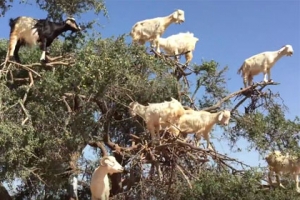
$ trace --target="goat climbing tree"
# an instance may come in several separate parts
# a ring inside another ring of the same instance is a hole
[[[135,118],[130,117],[128,110],[129,103],[134,100],[142,104],[167,100],[171,97],[181,100],[184,105],[193,109],[214,112],[226,108],[232,111],[231,125],[221,130],[224,136],[232,148],[238,149],[236,141],[241,138],[248,140],[250,144],[249,148],[256,149],[261,153],[273,148],[297,150],[298,135],[300,128],[299,118],[292,121],[285,118],[285,107],[278,94],[271,91],[278,83],[257,83],[251,87],[235,91],[227,91],[225,74],[229,68],[220,66],[216,61],[204,61],[200,64],[182,65],[173,61],[171,57],[158,54],[143,47],[125,43],[125,36],[103,39],[98,35],[92,37],[80,38],[57,41],[51,46],[51,55],[56,58],[46,65],[39,64],[40,51],[31,49],[21,50],[20,55],[24,63],[20,65],[12,62],[2,64],[0,74],[0,116],[1,182],[12,183],[16,176],[22,180],[14,195],[14,199],[61,199],[67,195],[64,191],[68,186],[68,181],[71,175],[83,175],[79,179],[81,187],[78,192],[79,199],[90,199],[89,186],[90,178],[94,168],[98,165],[99,153],[115,155],[118,161],[126,167],[126,173],[111,175],[112,186],[111,195],[116,199],[133,199],[137,198],[148,199],[152,196],[158,198],[191,199],[195,198],[212,199],[217,196],[245,195],[246,188],[249,199],[254,198],[266,199],[275,194],[282,200],[286,197],[284,192],[273,192],[265,189],[260,183],[264,176],[235,158],[216,152],[209,151],[202,147],[195,147],[189,142],[182,142],[163,133],[163,143],[158,146],[151,145],[149,136],[144,123],[139,117]],[[83,149],[87,146],[93,147],[90,153],[97,156],[95,163],[82,155]],[[0,57],[3,61],[6,55],[7,41],[3,39],[0,43]],[[196,79],[196,86],[191,86],[191,75]],[[71,14],[77,13],[77,9],[69,7]],[[49,1],[45,1],[50,9]]]

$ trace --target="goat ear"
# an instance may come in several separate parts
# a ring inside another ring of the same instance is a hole
[[[109,159],[105,159],[105,161],[104,161],[106,165],[106,166],[110,166],[110,167],[114,166],[115,163]]]
[[[223,117],[223,112],[221,112],[218,117],[218,121],[221,121]]]
[[[107,166],[107,161],[110,159],[106,157],[103,157],[100,162],[100,165],[103,166]]]
[[[178,10],[176,10],[173,14],[173,18],[177,19],[178,17]]]

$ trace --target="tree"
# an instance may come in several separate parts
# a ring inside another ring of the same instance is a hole
[[[67,1],[61,0],[57,1],[51,0],[36,0],[34,3],[36,3],[41,10],[44,10],[48,12],[48,15],[50,19],[55,19],[57,20],[62,19],[63,15],[71,15],[71,16],[75,15],[79,16],[80,14],[85,13],[89,11],[93,11],[95,14],[99,14],[102,10],[107,17],[107,13],[106,8],[103,1],[101,0],[84,0],[86,1],[74,0]],[[33,2],[26,0],[22,0],[16,1],[12,0],[8,1],[1,0],[0,3],[0,8],[1,16],[4,16],[6,13],[12,6],[14,2],[18,2],[24,4],[28,4],[32,5],[33,3]]]
[[[81,186],[78,195],[80,199],[89,199],[89,181],[94,168],[99,163],[92,163],[81,155],[83,150],[87,145],[95,148],[94,154],[99,154],[98,148],[102,154],[113,154],[122,165],[126,166],[127,174],[115,174],[111,176],[112,187],[111,194],[116,199],[148,198],[154,196],[159,199],[166,198],[180,199],[194,191],[198,193],[204,177],[218,183],[228,184],[228,188],[223,189],[217,184],[210,184],[213,190],[211,194],[204,193],[202,198],[220,195],[232,195],[232,188],[237,185],[240,191],[246,187],[235,179],[244,173],[253,198],[261,197],[262,189],[258,194],[254,193],[261,185],[256,180],[264,179],[263,175],[255,173],[249,167],[233,158],[186,143],[165,135],[162,146],[152,145],[144,123],[139,117],[132,119],[128,112],[128,105],[133,100],[143,104],[168,100],[172,97],[180,100],[185,106],[198,110],[206,110],[212,112],[227,108],[232,110],[231,126],[223,131],[229,135],[233,146],[240,137],[248,139],[253,147],[263,153],[271,147],[285,149],[297,150],[298,136],[300,125],[298,117],[293,121],[285,119],[283,102],[278,101],[280,94],[273,94],[270,89],[264,90],[267,86],[273,86],[279,83],[262,83],[231,93],[225,88],[227,67],[220,67],[216,61],[204,61],[200,64],[194,64],[188,67],[174,61],[167,55],[158,54],[154,51],[147,52],[145,47],[125,43],[125,35],[104,39],[97,35],[95,37],[82,35],[75,37],[66,35],[66,39],[55,41],[51,47],[52,61],[44,65],[35,62],[39,59],[40,51],[33,49],[21,49],[20,54],[25,63],[21,65],[13,62],[5,63],[1,66],[0,81],[0,134],[1,167],[0,176],[2,181],[11,182],[17,177],[22,180],[14,199],[29,199],[33,197],[40,199],[56,199],[69,198],[73,194],[63,191],[69,187],[69,179],[73,176],[80,176]],[[90,6],[97,11],[96,1],[62,3],[61,9],[55,10],[50,1],[36,2],[55,19],[59,13],[80,14]],[[8,43],[3,39],[0,43],[0,58],[4,60]],[[192,75],[196,77],[197,83],[195,88],[190,87],[188,78]],[[266,195],[272,196],[275,192],[267,191]],[[241,106],[246,107],[243,112]],[[281,191],[277,195],[284,195]],[[229,177],[228,181],[223,177]],[[233,101],[235,97],[238,102]]]

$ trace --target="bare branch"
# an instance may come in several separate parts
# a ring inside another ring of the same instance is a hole
[[[212,106],[201,109],[201,110],[205,111],[216,110],[214,109],[219,109],[222,104],[223,103],[227,101],[231,98],[243,93],[251,89],[255,88],[259,86],[276,85],[280,84],[275,82],[270,82],[264,83],[266,82],[260,82],[246,88],[244,88],[238,91],[232,93],[227,96],[214,105]]]
[[[183,171],[183,169],[178,165],[176,165],[176,167],[181,173],[187,182],[189,186],[190,189],[192,189],[192,186],[189,179],[185,174]]]
[[[72,113],[72,109],[71,108],[67,102],[66,100],[66,96],[63,96],[62,99],[66,106],[68,111],[68,113]]]
[[[8,61],[8,63],[11,63],[28,71],[33,73],[38,76],[41,77],[41,75],[35,71],[30,68],[31,67],[35,65],[36,64],[28,65],[23,65],[19,63],[12,61]]]
[[[21,125],[23,126],[30,118],[30,116],[22,101],[19,101],[19,105],[20,104],[23,111],[26,117],[22,122]]]

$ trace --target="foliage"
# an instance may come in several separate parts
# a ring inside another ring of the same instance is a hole
[[[60,20],[62,20],[63,13],[71,16],[74,15],[79,15],[85,13],[89,11],[93,11],[95,13],[93,14],[98,14],[102,11],[103,11],[105,16],[107,16],[107,11],[104,2],[101,0],[84,0],[86,1],[72,0],[67,1],[61,0],[56,1],[50,0],[37,0],[34,2],[27,0],[22,0],[16,1],[10,0],[9,2],[7,1],[2,0],[1,2],[0,0],[0,8],[1,16],[4,16],[8,10],[12,7],[13,3],[19,2],[21,4],[37,4],[40,9],[45,11],[48,12],[48,16],[53,19]]]
[[[299,144],[300,122],[297,116],[294,120],[286,119],[285,115],[286,107],[282,104],[275,102],[276,98],[280,96],[278,94],[274,95],[270,98],[266,101],[258,104],[264,109],[257,110],[256,108],[255,112],[247,113],[243,115],[236,114],[235,117],[236,123],[233,127],[229,129],[230,133],[230,138],[233,145],[240,137],[247,139],[251,143],[250,147],[255,149],[262,153],[272,150],[278,149],[282,151],[297,152],[299,153]]]
[[[191,190],[185,187],[182,195],[180,199],[183,200],[191,200],[202,199],[219,200],[223,199],[234,200],[252,200],[259,199],[270,200],[293,199],[298,199],[299,195],[294,189],[294,185],[289,184],[288,190],[281,189],[277,188],[272,190],[263,190],[257,183],[262,179],[263,175],[262,173],[255,170],[250,170],[241,175],[233,175],[229,173],[224,172],[220,173],[216,171],[212,170],[213,171],[206,171],[205,173],[201,173],[199,177],[199,181],[195,182],[193,190]]]
[[[155,146],[150,143],[149,136],[142,118],[131,118],[128,112],[128,104],[134,100],[144,105],[150,102],[161,102],[172,97],[180,100],[187,107],[215,112],[225,108],[232,110],[231,126],[221,129],[230,140],[232,147],[236,147],[236,142],[242,137],[250,142],[249,150],[256,149],[262,154],[273,149],[278,149],[297,154],[300,128],[299,117],[292,120],[286,118],[285,114],[286,108],[279,95],[274,93],[269,89],[263,90],[266,86],[275,84],[258,84],[250,88],[230,93],[226,86],[227,81],[225,77],[228,67],[221,67],[217,61],[202,61],[201,65],[195,63],[187,67],[159,55],[146,52],[146,47],[125,43],[125,35],[103,39],[100,35],[88,36],[87,30],[93,27],[91,22],[86,25],[85,32],[75,35],[65,35],[65,40],[56,40],[50,48],[51,56],[61,56],[56,60],[45,65],[38,63],[41,52],[37,49],[21,48],[20,54],[23,65],[11,64],[1,65],[0,78],[0,181],[12,184],[17,177],[22,180],[14,199],[29,199],[33,196],[37,199],[61,199],[66,197],[70,177],[79,176],[82,181],[78,194],[80,199],[90,199],[89,183],[92,173],[97,164],[82,155],[83,150],[87,145],[115,155],[118,161],[126,167],[128,173],[111,175],[112,195],[117,199],[147,199],[154,196],[158,199],[217,199],[221,197],[228,199],[284,199],[296,196],[292,186],[287,190],[266,190],[261,188],[260,180],[265,179],[260,172],[250,171],[249,167],[234,159],[218,153],[207,152],[204,148],[197,148],[189,143],[180,142],[172,138],[165,139],[162,146]],[[48,12],[50,18],[58,20],[64,15],[79,15],[92,10],[97,14],[101,11],[107,14],[104,3],[98,0],[84,1],[73,0],[69,1],[37,1],[38,6]],[[0,60],[6,59],[7,40],[0,40]],[[163,180],[160,180],[158,170],[149,173],[150,165],[162,167]],[[0,7],[3,15],[8,10],[10,3],[2,1]],[[236,165],[242,166],[243,174],[237,173]],[[33,74],[34,84],[30,85],[29,74]],[[197,83],[193,88],[189,84],[193,79]],[[100,158],[100,153],[96,150],[91,152]],[[28,0],[21,3],[30,3]]]

